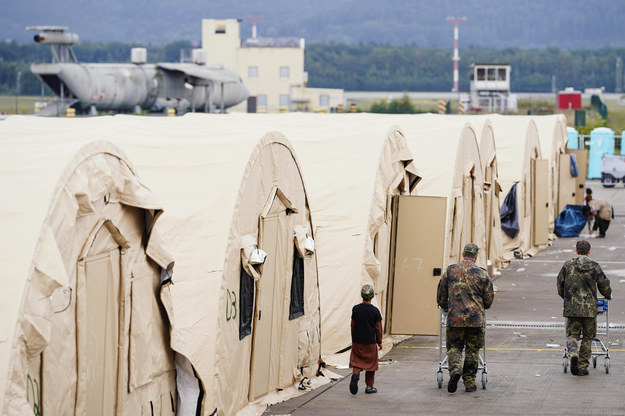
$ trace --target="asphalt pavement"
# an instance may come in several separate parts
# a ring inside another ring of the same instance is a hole
[[[608,200],[614,205],[615,215],[605,238],[590,238],[592,258],[600,264],[611,282],[613,298],[609,308],[609,336],[601,336],[609,349],[610,360],[607,374],[605,355],[597,355],[596,368],[591,367],[589,377],[576,377],[563,370],[564,324],[561,300],[558,296],[555,282],[559,270],[564,261],[574,256],[574,245],[578,238],[560,238],[531,258],[512,261],[494,281],[498,289],[492,308],[487,313],[486,345],[485,358],[487,370],[486,389],[482,389],[481,372],[477,372],[477,392],[466,393],[461,381],[455,394],[449,394],[446,388],[449,377],[446,370],[443,375],[442,388],[438,388],[437,375],[440,350],[438,337],[414,336],[393,347],[382,359],[375,383],[379,393],[364,394],[364,376],[357,395],[349,393],[349,377],[338,378],[326,385],[295,398],[269,407],[263,415],[321,416],[326,415],[560,415],[625,415],[625,188],[621,183],[613,188],[603,188],[598,181],[590,181],[586,184],[593,189],[595,198]],[[350,370],[332,368],[333,372],[346,376]],[[605,325],[606,318],[604,314],[598,318],[599,325]]]

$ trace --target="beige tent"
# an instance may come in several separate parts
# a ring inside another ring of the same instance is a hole
[[[145,414],[153,409],[157,414],[174,414],[176,391],[173,351],[169,348],[169,324],[158,299],[158,289],[172,260],[153,227],[160,214],[160,205],[139,179],[125,155],[107,142],[63,143],[64,136],[31,127],[27,122],[20,127],[3,120],[0,124],[0,190],[4,196],[0,205],[0,229],[3,237],[0,243],[0,261],[3,271],[3,288],[1,292],[0,373],[1,413],[5,415],[45,414],[56,415],[83,414]]]
[[[568,138],[567,134],[565,117],[561,114],[557,115],[539,116],[532,117],[537,126],[540,139],[542,157],[549,160],[550,169],[549,180],[549,192],[551,200],[550,202],[551,208],[549,212],[549,229],[552,238],[555,238],[554,230],[555,220],[567,204],[576,204],[576,193],[579,191],[583,193],[583,188],[580,190],[576,189],[576,177],[571,175],[571,156],[567,151]]]
[[[486,247],[485,252],[485,257],[494,268],[502,267],[503,255],[500,212],[500,201],[504,198],[500,194],[499,174],[497,164],[497,152],[492,124],[487,115],[439,115],[441,123],[450,122],[460,123],[467,122],[474,128],[479,144],[479,152],[483,171],[484,189],[484,217]]]
[[[484,117],[472,119],[472,124],[475,128],[479,141],[480,158],[482,163],[484,183],[485,225],[486,251],[489,262],[495,268],[501,268],[503,265],[503,252],[501,228],[500,207],[500,203],[503,198],[501,194],[501,185],[499,181],[499,176],[497,155],[497,151],[492,123]]]
[[[190,115],[176,118],[164,118],[119,116],[67,121],[62,126],[79,134],[98,134],[111,139],[132,157],[146,182],[163,203],[166,212],[156,226],[176,258],[172,284],[163,286],[161,297],[172,323],[171,344],[176,353],[178,388],[180,399],[178,414],[194,414],[200,398],[203,414],[233,415],[251,400],[290,386],[302,378],[315,376],[319,354],[319,297],[315,255],[310,243],[313,236],[308,205],[299,166],[289,142],[280,133],[266,133],[210,115]],[[40,127],[58,128],[55,121],[27,120]],[[262,266],[254,251],[257,247],[268,254]]]
[[[296,149],[306,181],[314,225],[318,258],[321,307],[321,342],[324,358],[351,345],[350,326],[351,307],[360,301],[360,286],[366,283],[373,283],[376,291],[374,301],[386,319],[389,315],[388,290],[392,283],[391,261],[392,229],[394,220],[393,199],[401,194],[406,194],[419,181],[405,139],[398,129],[369,114],[335,114],[329,115],[296,113],[276,115],[258,115],[232,114],[227,117],[238,125],[255,125],[262,129],[275,128],[287,135]]]
[[[400,198],[398,208],[397,242],[395,262],[395,278],[392,329],[393,333],[424,334],[439,334],[439,314],[436,304],[436,288],[441,274],[448,265],[460,261],[462,249],[468,242],[474,242],[483,250],[486,243],[484,227],[483,174],[475,131],[470,125],[464,121],[427,114],[419,115],[379,116],[386,122],[397,124],[405,135],[416,165],[423,178],[410,197]],[[478,256],[478,264],[486,268],[486,256]],[[412,311],[408,313],[396,314],[397,310]],[[408,315],[412,319],[399,319]]]
[[[549,177],[549,161],[541,158],[541,151],[538,133],[535,122],[527,117],[491,115],[490,119],[493,125],[497,153],[499,176],[502,187],[503,198],[501,202],[503,205],[512,188],[516,185],[514,210],[518,221],[518,233],[512,237],[502,232],[504,257],[509,260],[516,256],[530,256],[535,254],[540,246],[548,243],[548,208],[549,204],[548,181],[539,179]],[[504,225],[502,217],[502,230]]]

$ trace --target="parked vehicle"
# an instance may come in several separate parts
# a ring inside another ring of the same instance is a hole
[[[614,187],[619,180],[625,184],[625,156],[613,156],[603,155],[601,163],[601,182],[604,187]]]

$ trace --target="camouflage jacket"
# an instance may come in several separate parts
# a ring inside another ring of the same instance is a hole
[[[611,289],[609,280],[602,270],[599,264],[584,255],[580,255],[565,262],[560,271],[557,278],[557,287],[559,296],[564,299],[563,317],[596,317],[597,313],[597,288],[604,297],[611,298]]]
[[[477,266],[474,261],[465,258],[462,262],[449,266],[439,282],[437,294],[437,303],[443,309],[448,311],[447,326],[452,327],[484,327],[484,309],[490,308],[494,298],[493,285],[485,270]]]

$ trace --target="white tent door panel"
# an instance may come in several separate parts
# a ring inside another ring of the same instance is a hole
[[[543,245],[548,243],[549,209],[549,196],[548,181],[545,179],[549,177],[549,161],[544,159],[534,159],[532,162],[532,179],[533,205],[533,246]]]
[[[556,214],[556,218],[567,204],[575,205],[576,195],[575,185],[576,183],[575,178],[572,177],[570,170],[571,156],[568,154],[560,154],[559,169],[558,207]]]
[[[87,415],[111,415],[115,413],[117,398],[118,351],[119,305],[120,255],[118,248],[110,252],[86,258],[85,263],[85,274],[86,338],[86,359],[85,366],[87,378],[86,395]]]
[[[439,313],[436,302],[436,292],[440,276],[434,274],[435,269],[441,270],[443,266],[446,212],[446,198],[438,197],[399,196],[398,209],[396,219],[394,271],[392,301],[391,334],[437,335],[439,331]]]
[[[575,155],[579,173],[575,180],[575,205],[584,205],[585,189],[585,183],[587,175],[587,171],[588,155],[587,150],[583,149],[567,149],[567,154],[573,154]]]
[[[278,213],[262,219],[262,239],[260,247],[268,253],[266,260],[262,267],[262,275],[257,284],[256,306],[253,327],[253,341],[249,398],[254,400],[277,388],[279,384],[280,347],[283,310],[283,289],[288,269],[286,258],[287,254],[286,244],[289,240],[287,230],[287,222],[285,210],[282,210]]]

